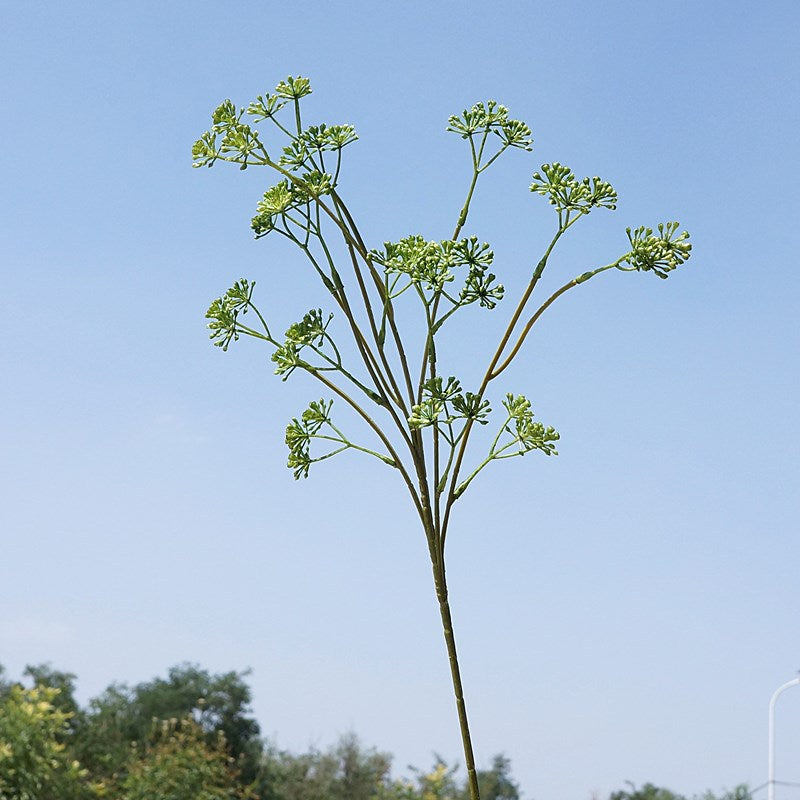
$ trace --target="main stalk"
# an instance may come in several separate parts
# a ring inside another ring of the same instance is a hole
[[[444,637],[447,649],[454,692],[461,734],[471,800],[480,800],[479,787],[461,677],[446,582],[443,565],[433,564],[437,598],[439,605]]]

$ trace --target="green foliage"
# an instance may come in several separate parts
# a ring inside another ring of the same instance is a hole
[[[322,800],[470,800],[471,789],[458,770],[436,755],[429,770],[412,769],[412,779],[392,777],[390,754],[362,746],[355,734],[346,734],[332,748],[295,754],[277,748],[259,739],[257,723],[246,716],[251,694],[243,673],[231,672],[215,675],[190,664],[173,668],[167,675],[129,688],[115,683],[83,709],[74,701],[75,675],[44,665],[28,666],[22,675],[36,684],[32,688],[6,678],[0,665],[0,800]],[[482,800],[520,800],[520,790],[512,776],[509,758],[497,754],[488,769],[476,770]],[[639,788],[630,782],[626,789],[611,793],[608,800],[688,800],[683,796],[648,782]],[[741,784],[717,794],[707,791],[692,800],[753,800],[749,786]],[[438,396],[450,399],[461,390],[452,379],[435,389]],[[521,398],[507,399],[507,411],[524,415],[526,407]]]
[[[57,707],[59,688],[40,686],[27,689],[18,684],[10,687],[0,706],[0,800],[86,800],[99,794],[101,787],[90,783],[87,772],[67,750],[64,740],[69,732],[70,713]]]
[[[74,690],[74,675],[42,665],[25,669],[25,675],[43,682],[30,690],[18,683],[0,681],[4,691],[0,700],[0,800],[224,800],[465,800],[469,791],[457,771],[437,757],[431,770],[413,770],[414,780],[391,777],[391,755],[362,745],[354,734],[346,734],[332,748],[295,754],[279,750],[257,738],[257,729],[241,713],[251,694],[242,674],[233,672],[215,675],[189,664],[171,669],[167,677],[141,683],[132,688],[115,683],[84,710],[75,704],[75,713],[58,708],[65,701],[59,688],[44,686],[44,681],[59,682]],[[490,770],[478,771],[485,800],[518,800],[507,759],[497,755]],[[227,739],[226,729],[239,739],[238,746]],[[83,720],[79,726],[70,726],[75,717]]]
[[[77,759],[89,770],[90,774],[110,784],[115,782],[120,775],[124,775],[128,762],[132,743],[138,740],[142,734],[131,725],[133,714],[131,708],[133,700],[128,687],[114,684],[106,689],[100,697],[92,699],[79,717],[80,722],[71,743],[71,747]]]
[[[478,770],[478,780],[480,788],[480,795],[483,800],[519,800],[520,796],[518,784],[512,779],[510,760],[500,753],[493,758],[491,770]],[[464,800],[468,800],[468,793],[464,791]]]
[[[721,794],[717,795],[709,790],[694,800],[753,800],[752,792],[747,784],[740,784],[729,790],[724,790]]]
[[[194,665],[187,664],[170,668],[166,678],[159,678],[131,687],[121,684],[113,684],[101,695],[91,701],[76,735],[75,751],[82,762],[96,774],[116,779],[125,774],[131,744],[147,742],[152,730],[153,720],[163,720],[192,718],[204,733],[207,742],[211,747],[223,737],[229,753],[235,760],[245,783],[252,780],[257,770],[260,751],[259,726],[250,714],[251,691],[244,679],[246,673],[231,672],[215,675]]]
[[[414,800],[470,800],[470,787],[460,779],[458,766],[449,766],[440,756],[436,756],[431,770],[425,771],[415,769],[416,786],[407,786],[408,796]],[[520,800],[519,787],[512,779],[509,759],[500,754],[494,757],[491,768],[477,771],[477,779],[480,790],[480,795],[483,800]]]
[[[242,280],[211,305],[207,314],[210,338],[224,350],[242,334],[272,345],[276,373],[284,380],[299,372],[321,383],[360,419],[374,443],[358,446],[335,425],[330,416],[332,400],[315,401],[287,426],[288,465],[296,479],[308,476],[310,465],[354,448],[397,469],[419,517],[430,555],[456,696],[462,695],[445,575],[445,543],[453,505],[488,464],[535,451],[555,456],[559,433],[534,419],[530,402],[521,394],[505,393],[497,435],[469,473],[465,463],[473,430],[492,421],[490,386],[516,357],[534,325],[559,297],[605,271],[651,272],[663,278],[690,258],[689,233],[678,231],[678,222],[628,229],[629,250],[614,260],[585,270],[562,285],[536,307],[532,299],[560,237],[595,208],[617,209],[617,193],[610,183],[596,176],[578,178],[570,168],[554,161],[532,174],[531,192],[546,197],[557,213],[557,226],[510,315],[493,355],[490,349],[482,379],[472,381],[473,391],[462,391],[460,378],[441,379],[437,339],[444,324],[469,305],[494,310],[506,294],[494,271],[494,251],[475,235],[462,237],[479,177],[507,150],[532,150],[532,130],[496,101],[481,102],[448,119],[447,128],[468,144],[472,170],[465,199],[450,239],[428,239],[416,233],[385,244],[382,250],[369,248],[339,189],[344,148],[358,139],[352,124],[302,123],[303,100],[312,92],[308,78],[290,77],[242,109],[226,99],[213,113],[211,127],[193,146],[194,167],[211,166],[218,161],[265,168],[278,176],[257,206],[251,225],[256,239],[273,233],[288,240],[308,261],[337,310],[337,329],[330,325],[332,317],[314,309],[287,330],[284,341],[276,340],[252,298],[252,283]],[[471,800],[478,800],[479,788],[463,701],[458,707]],[[420,324],[412,332],[400,327],[396,311],[411,298]],[[251,124],[266,123],[277,142],[268,142]],[[312,439],[329,448],[318,456],[311,456]],[[258,319],[253,328],[243,323],[242,317],[250,309]]]
[[[631,782],[627,782],[629,788],[610,793],[609,800],[687,800],[687,798],[663,787],[659,787],[651,783],[647,783],[640,787]],[[740,784],[730,790],[724,790],[719,796],[709,790],[701,795],[695,796],[693,800],[752,800],[752,794],[747,784]]]
[[[435,764],[432,770],[426,773],[417,771],[418,791],[421,800],[456,800],[460,793],[455,777],[457,766],[450,767],[437,755]]]
[[[667,789],[655,786],[649,782],[638,788],[632,783],[628,782],[629,790],[621,790],[614,792],[609,796],[609,800],[686,800],[686,798],[676,794]]]
[[[140,733],[153,718],[161,719],[180,718],[190,714],[212,739],[222,733],[232,754],[237,758],[246,751],[248,743],[259,736],[259,725],[251,715],[250,705],[252,697],[251,690],[244,679],[248,673],[232,672],[213,674],[190,663],[170,668],[166,678],[156,678],[149,682],[137,685],[133,690],[134,708],[135,713],[133,723]]]
[[[27,665],[23,672],[23,676],[28,679],[34,687],[45,687],[58,690],[52,701],[57,709],[70,715],[70,728],[74,719],[79,713],[79,708],[74,696],[76,675],[72,673],[64,672],[53,668],[48,664],[40,664],[38,665]]]
[[[262,776],[257,787],[261,800],[368,800],[401,800],[392,789],[393,783],[390,777],[391,756],[372,749],[363,749],[353,733],[342,737],[338,744],[326,751],[312,750],[304,754],[297,755],[271,748],[265,751]]]
[[[3,702],[10,693],[13,683],[9,682],[5,677],[6,671],[4,666],[0,664],[0,702]]]
[[[428,770],[412,769],[413,779],[393,779],[390,774],[391,757],[374,749],[364,749],[353,734],[347,734],[333,747],[325,751],[312,750],[298,755],[270,748],[264,754],[264,770],[257,790],[262,800],[469,800],[469,788],[459,776],[458,767],[450,767],[440,756],[435,756],[433,765]],[[480,770],[478,776],[484,800],[519,800],[519,791],[511,776],[510,761],[501,754],[494,758],[490,769]]]
[[[146,742],[133,749],[128,771],[120,786],[121,794],[120,800],[234,800],[253,797],[251,792],[239,786],[232,759],[226,749],[224,738],[221,733],[215,742],[209,744],[202,729],[190,718],[180,720],[166,720],[156,724]]]

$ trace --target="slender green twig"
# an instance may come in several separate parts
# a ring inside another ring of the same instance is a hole
[[[489,381],[496,379],[509,365],[516,356],[533,326],[549,306],[559,297],[571,288],[579,285],[595,275],[618,266],[619,262],[613,263],[596,269],[566,283],[550,296],[538,309],[525,325],[516,343],[502,364],[494,368],[489,376]]]
[[[356,412],[376,434],[383,443],[401,474],[419,514],[423,514],[420,499],[406,470],[403,463],[392,444],[379,425],[343,390],[318,372],[311,372],[311,374],[352,407]]]
[[[545,269],[550,255],[558,241],[566,230],[566,226],[560,226],[537,265],[529,282],[521,297],[513,314],[490,361],[477,394],[479,398],[483,396],[492,374],[523,312],[533,292]],[[450,481],[450,487],[443,517],[441,537],[443,541],[446,537],[452,506],[456,498],[456,488],[458,484],[458,479],[466,448],[473,426],[473,419],[467,421],[452,471]]]

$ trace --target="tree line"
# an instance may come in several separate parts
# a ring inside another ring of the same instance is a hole
[[[362,745],[354,734],[347,734],[329,749],[295,754],[280,749],[263,738],[251,710],[251,693],[246,672],[212,673],[195,665],[185,664],[171,668],[165,676],[131,686],[116,682],[82,707],[75,699],[75,675],[45,665],[27,666],[20,681],[8,680],[0,665],[0,800],[299,800],[469,800],[469,788],[457,769],[436,755],[430,770],[412,769],[409,778],[392,777],[391,755]],[[477,771],[483,800],[521,800],[521,791],[511,774],[510,760],[497,754],[488,769]],[[613,793],[608,800],[687,800],[667,790],[648,784]],[[752,800],[748,789],[742,785],[718,798],[709,793],[695,800]]]

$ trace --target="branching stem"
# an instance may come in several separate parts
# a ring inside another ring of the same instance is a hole
[[[533,295],[560,237],[595,207],[616,208],[616,190],[598,177],[577,179],[569,168],[553,161],[534,174],[531,191],[548,196],[557,213],[558,228],[526,285],[493,353],[476,394],[462,391],[454,377],[444,384],[438,373],[436,335],[455,311],[477,301],[490,309],[503,294],[488,269],[494,255],[472,238],[460,242],[480,176],[510,147],[531,150],[531,130],[521,121],[508,119],[508,109],[490,100],[449,119],[448,129],[469,141],[472,173],[450,242],[426,242],[414,236],[386,248],[386,258],[370,250],[337,189],[342,163],[342,148],[357,137],[351,125],[311,127],[303,131],[299,99],[312,91],[307,78],[290,78],[276,88],[277,96],[260,97],[246,113],[227,101],[214,112],[212,132],[204,134],[193,146],[194,166],[210,166],[218,160],[249,166],[267,166],[283,178],[265,193],[252,224],[258,238],[274,230],[301,248],[344,316],[361,362],[355,370],[348,368],[319,311],[312,311],[291,329],[284,344],[276,342],[262,314],[250,302],[252,284],[243,279],[209,307],[211,335],[224,350],[242,333],[279,347],[274,358],[284,379],[297,368],[308,372],[341,399],[372,429],[388,455],[350,442],[328,417],[331,401],[313,402],[301,420],[293,419],[286,436],[295,477],[307,475],[308,466],[352,447],[397,468],[410,494],[426,538],[450,668],[465,757],[470,800],[481,800],[449,602],[445,566],[445,545],[453,504],[491,461],[517,457],[536,448],[551,455],[559,434],[535,421],[526,397],[509,394],[503,404],[509,413],[482,460],[463,481],[459,477],[475,422],[484,423],[489,412],[485,391],[513,362],[542,314],[564,293],[605,270],[652,271],[661,278],[689,257],[688,232],[677,234],[678,222],[627,230],[631,251],[614,262],[582,274],[558,288],[523,322]],[[426,326],[417,382],[413,381],[404,343],[395,316],[395,301],[412,287],[423,305]],[[271,120],[291,141],[278,162],[271,158],[257,132],[241,121],[244,113]],[[359,291],[349,297],[326,235],[329,219],[342,237]],[[381,425],[349,393],[351,384],[386,411],[393,425]],[[444,290],[456,266],[469,269],[461,294]],[[290,98],[293,102],[295,134],[273,116]],[[313,437],[335,444],[334,449],[313,460],[307,445]],[[241,323],[239,315],[252,308],[264,333]],[[322,362],[314,366],[299,357],[307,346]],[[403,462],[390,436],[409,450]],[[339,371],[347,391],[327,376]],[[439,315],[442,299],[452,305]],[[325,423],[335,435],[319,433]],[[486,144],[501,139],[495,151]]]

